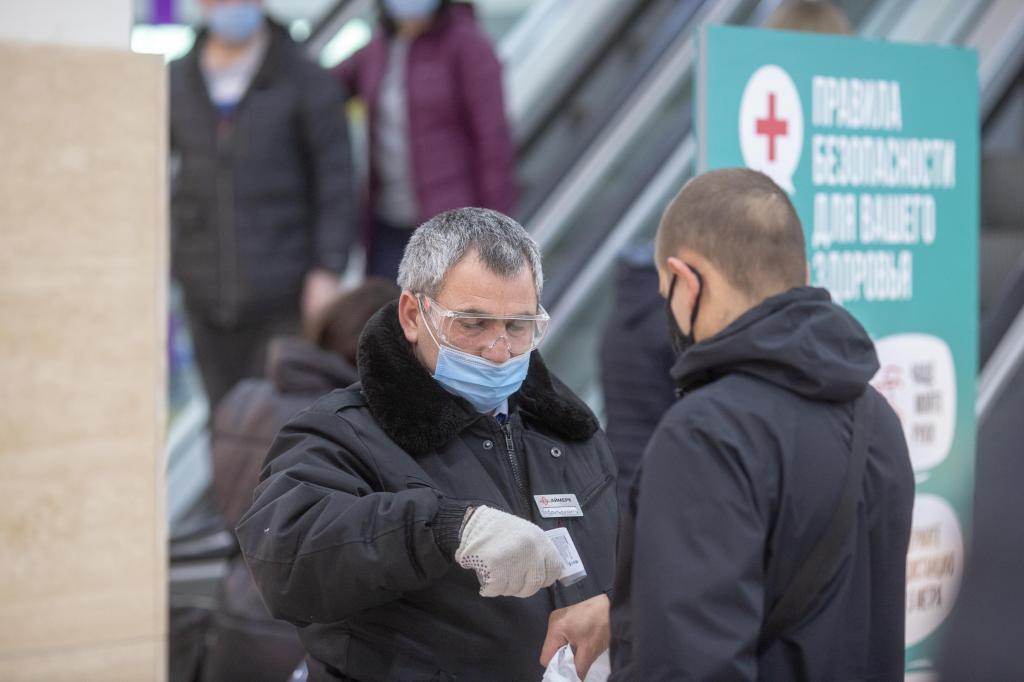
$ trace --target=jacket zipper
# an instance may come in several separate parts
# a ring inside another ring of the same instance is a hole
[[[524,517],[529,514],[529,501],[525,483],[520,466],[515,454],[515,448],[508,422],[500,427],[505,439],[506,450],[514,481],[521,501],[523,505],[522,510]]]
[[[220,121],[217,128],[218,156],[218,176],[219,222],[221,273],[221,316],[223,324],[232,325],[237,321],[238,314],[237,271],[237,256],[235,252],[234,199],[234,186],[232,174],[234,125],[234,121]]]

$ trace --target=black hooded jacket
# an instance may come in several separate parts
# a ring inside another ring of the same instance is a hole
[[[312,680],[539,680],[544,672],[538,661],[551,612],[611,589],[617,516],[614,482],[615,463],[594,415],[548,370],[535,352],[523,387],[510,398],[510,416],[505,426],[443,389],[417,360],[398,323],[396,303],[385,306],[366,326],[357,352],[361,384],[330,394],[288,422],[270,450],[254,502],[236,529],[243,553],[271,613],[300,626],[300,637],[309,654]],[[452,561],[462,517],[469,502],[513,512],[545,529],[566,525],[588,572],[587,579],[566,588],[557,583],[527,599],[480,596],[477,575]],[[583,509],[583,518],[540,518],[533,495],[574,493]],[[525,491],[516,484],[512,466],[525,473]]]
[[[897,414],[868,383],[879,367],[873,344],[862,327],[821,289],[799,288],[770,298],[741,316],[720,333],[682,354],[671,372],[683,396],[665,416],[651,440],[625,514],[612,611],[614,680],[723,680],[808,681],[903,680],[904,661],[905,558],[910,532],[915,480]],[[870,390],[872,420],[860,502],[841,566],[798,624],[758,650],[762,622],[831,519],[844,485],[849,456],[854,399]]]

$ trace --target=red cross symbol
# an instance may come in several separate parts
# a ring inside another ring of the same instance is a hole
[[[768,98],[768,114],[767,118],[756,119],[756,133],[760,135],[766,135],[768,138],[768,161],[775,161],[775,144],[777,136],[785,136],[787,133],[788,125],[786,121],[775,117],[775,93],[769,93]]]

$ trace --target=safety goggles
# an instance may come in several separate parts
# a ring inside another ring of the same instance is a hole
[[[504,342],[512,356],[530,352],[539,346],[547,331],[550,319],[546,311],[538,305],[539,315],[494,315],[449,310],[424,294],[417,294],[419,307],[436,342],[470,354],[479,355],[492,348],[500,341]]]

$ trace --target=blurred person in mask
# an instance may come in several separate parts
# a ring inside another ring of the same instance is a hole
[[[906,553],[910,535],[915,480],[898,415],[868,382],[880,368],[874,346],[863,327],[822,289],[808,287],[803,228],[786,194],[768,176],[748,168],[706,172],[687,183],[666,209],[657,232],[655,261],[677,359],[671,371],[680,398],[663,418],[649,444],[624,509],[612,609],[612,680],[896,680],[903,679]]]
[[[571,644],[581,678],[608,644],[608,591],[611,586],[617,515],[612,456],[595,417],[582,401],[548,371],[536,349],[547,331],[548,317],[539,302],[543,279],[538,247],[520,224],[493,210],[465,208],[437,215],[414,232],[400,266],[401,297],[374,316],[362,334],[357,355],[361,383],[323,398],[284,426],[270,451],[254,501],[236,529],[242,550],[271,614],[296,624],[308,655],[311,680],[539,680],[555,652]],[[560,551],[544,531],[568,532],[587,575],[573,584],[563,584]]]
[[[506,117],[500,63],[488,38],[476,23],[472,5],[444,0],[377,0],[381,23],[370,43],[336,68],[335,73],[351,95],[363,98],[368,108],[369,170],[366,213],[367,274],[394,278],[406,243],[417,225],[446,210],[471,205],[510,213],[515,205],[514,149]]]
[[[269,345],[266,378],[243,380],[224,397],[215,415],[213,439],[213,473],[215,490],[227,527],[233,529],[250,504],[265,457],[278,431],[290,418],[326,394],[357,382],[356,349],[363,326],[382,306],[396,299],[401,292],[393,282],[373,277],[352,290],[336,294],[306,326],[303,337],[289,336],[275,337]],[[245,680],[251,682],[284,682],[305,655],[293,625],[272,619],[240,554],[233,558],[221,588],[221,601],[210,628],[202,678],[206,682]]]
[[[171,199],[172,273],[181,286],[199,367],[212,409],[238,380],[262,374],[267,341],[274,335],[298,332],[301,313],[310,314],[334,294],[347,260],[354,220],[351,160],[340,87],[324,70],[304,58],[283,27],[265,17],[259,0],[201,0],[205,21],[190,52],[170,66],[170,143],[173,162]]]

